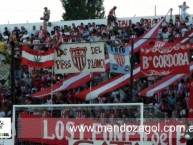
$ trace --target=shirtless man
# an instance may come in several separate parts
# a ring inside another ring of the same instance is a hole
[[[44,9],[43,17],[42,17],[39,19],[46,21],[44,22],[48,22],[50,18],[50,11],[46,6]]]
[[[117,8],[115,5],[109,12],[108,17],[108,21],[115,22],[116,20],[116,16],[115,11]]]

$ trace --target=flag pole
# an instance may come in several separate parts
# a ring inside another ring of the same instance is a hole
[[[53,102],[53,81],[55,77],[54,76],[54,64],[52,67],[52,72],[51,85],[51,99]],[[61,43],[56,42],[58,43],[56,43],[51,47],[53,48],[54,46],[55,49],[59,49],[59,44]],[[54,61],[55,59],[55,53],[54,55]],[[54,50],[54,54],[55,52],[57,50]]]
[[[179,16],[181,22],[181,11],[180,10],[181,8],[179,6]]]
[[[89,104],[92,104],[92,97],[91,93],[92,89],[92,71],[91,69],[90,72],[90,85],[89,83],[90,87],[89,90],[90,88],[90,100]],[[91,47],[91,43],[90,41],[90,45]],[[90,68],[92,69],[92,67]]]
[[[131,67],[130,68],[130,98],[131,100],[129,101],[132,101],[133,95],[133,71],[134,67],[133,69],[134,65],[133,63],[134,61],[133,62],[134,57],[133,54],[134,56],[134,41],[132,37],[131,42],[131,54],[130,63]]]
[[[92,98],[91,100],[92,95],[91,97],[92,85],[92,72],[90,70],[90,89],[89,87],[90,91],[90,104],[92,104]]]
[[[51,78],[52,76],[51,81],[51,99],[53,102],[53,85],[54,73],[54,67],[52,65],[52,73]]]
[[[15,59],[14,61],[15,57],[14,59],[15,47],[15,43],[13,40],[10,42],[11,50],[11,92],[12,106],[15,105],[15,68],[14,70],[15,64]]]

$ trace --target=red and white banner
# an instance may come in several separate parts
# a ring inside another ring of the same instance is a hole
[[[59,118],[44,118],[31,115],[24,114],[20,114],[20,130],[18,138],[22,141],[29,141],[43,144],[58,145],[68,145],[73,142],[71,140],[103,141],[107,143],[112,141],[116,142],[116,145],[123,145],[123,142],[135,142],[140,140],[140,136],[143,135],[143,140],[146,142],[150,142],[154,144],[167,145],[185,145],[185,142],[179,139],[184,135],[185,128],[183,124],[179,122],[155,122],[143,124],[148,127],[143,129],[139,129],[139,124],[135,123],[128,123],[120,125],[113,125],[102,123],[96,120],[88,118],[87,119]],[[111,130],[107,129],[107,130],[100,131],[98,130],[96,131],[92,130],[102,126],[111,126]],[[83,132],[82,128],[88,128],[84,130]],[[77,144],[72,145],[79,145],[77,141]],[[118,127],[121,129],[116,129]],[[107,145],[109,144],[104,144]]]
[[[141,68],[141,72],[146,76],[153,76],[166,75],[185,74],[189,74],[190,72],[189,66],[190,62],[189,58],[190,60],[189,52],[192,47],[191,45],[187,44],[188,45],[175,44],[167,43],[166,45],[162,44],[165,46],[159,45],[161,46],[141,48],[140,51]]]
[[[38,51],[30,49],[28,46],[21,46],[22,52],[22,54],[21,63],[30,67],[37,68],[48,68],[54,66],[54,52],[55,48],[53,48],[45,52]]]
[[[85,90],[77,94],[74,95],[82,100],[89,100],[94,99],[98,97],[103,95],[104,94],[112,91],[123,86],[124,86],[130,82],[130,74],[123,74],[125,75],[120,75],[109,80],[103,83],[93,87],[90,89]],[[139,77],[140,75],[140,67],[138,67],[133,70],[133,78],[135,79]]]
[[[151,97],[155,94],[162,91],[163,90],[168,87],[172,85],[177,82],[177,81],[182,79],[186,77],[187,76],[189,75],[182,74],[178,74],[176,75],[170,75],[166,77],[165,77],[159,81],[148,87],[143,90],[139,93],[142,96]]]
[[[58,93],[64,90],[72,89],[77,87],[81,86],[81,85],[86,83],[92,79],[92,76],[88,73],[81,73],[79,74],[75,74],[64,79],[65,80],[60,81],[52,86],[53,87],[46,88],[34,94],[32,94],[33,99],[34,98],[38,98],[45,97],[45,96]]]
[[[45,96],[61,92],[62,91],[75,88],[81,86],[81,85],[86,83],[91,80],[93,75],[90,73],[86,72],[84,73],[75,74],[70,76],[69,76],[63,80],[58,82],[59,83],[54,84],[53,86],[42,90],[34,94],[32,94],[32,97],[36,97],[37,98],[41,97],[45,97]],[[106,59],[105,61],[106,69],[108,70],[110,66],[109,65],[109,59]]]
[[[72,73],[87,72],[104,72],[105,70],[105,59],[104,46],[104,42],[100,42],[96,43],[89,43],[69,44],[65,44],[61,45],[59,49],[56,50],[55,57],[55,66],[54,70],[56,74]]]
[[[139,51],[141,46],[143,45],[144,46],[148,46],[149,44],[152,40],[153,39],[147,39],[150,38],[156,38],[158,34],[159,30],[164,19],[164,18],[162,19],[156,24],[147,32],[138,38],[134,40],[134,44],[133,46],[134,52],[135,52]],[[128,48],[130,51],[131,49],[131,45],[129,45],[125,47]]]
[[[151,97],[155,94],[162,91],[163,90],[168,87],[172,85],[178,81],[184,78],[190,74],[178,74],[176,75],[171,75],[167,76],[159,81],[148,87],[143,90],[139,93],[142,96]],[[190,71],[193,72],[193,63],[191,63],[190,67]]]

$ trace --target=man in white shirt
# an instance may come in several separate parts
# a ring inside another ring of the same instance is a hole
[[[188,17],[190,15],[185,11],[190,7],[186,5],[186,2],[183,2],[183,5],[179,5],[179,7],[181,10],[181,21],[183,21],[184,22],[186,17]]]
[[[30,36],[27,30],[25,30],[25,31],[22,37],[21,36],[21,41],[24,41],[25,39],[30,37]]]
[[[36,28],[35,24],[32,28],[31,32],[31,36],[33,33],[33,36],[36,36],[38,32],[36,29]]]

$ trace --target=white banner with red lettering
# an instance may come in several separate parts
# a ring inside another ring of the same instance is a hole
[[[189,53],[191,47],[188,43],[187,45],[175,44],[168,43],[167,45],[154,47],[142,48],[141,49],[140,53],[141,67],[141,71],[144,75],[149,76],[157,75],[155,76],[162,75],[166,75],[185,74],[189,74],[190,72],[189,66],[190,62],[190,58]]]
[[[104,42],[99,42],[95,43],[89,43],[69,44],[65,44],[61,45],[59,49],[56,50],[55,55],[55,59],[54,72],[57,74],[70,73],[89,72],[104,72],[105,70],[105,61],[104,46]]]

